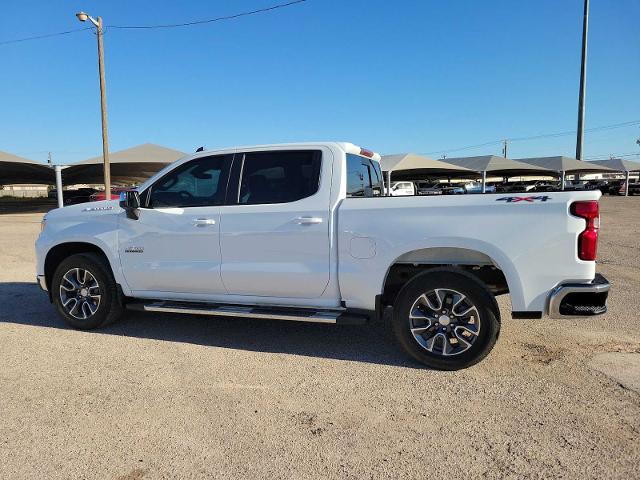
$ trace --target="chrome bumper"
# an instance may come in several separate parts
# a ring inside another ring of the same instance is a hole
[[[596,276],[592,282],[586,284],[572,283],[562,284],[553,289],[549,297],[548,311],[551,318],[570,318],[599,315],[607,312],[607,298],[610,285],[606,278],[600,274],[596,274]]]
[[[36,280],[36,281],[39,286],[43,291],[47,292],[48,290],[46,282],[46,279],[44,275],[37,275]]]

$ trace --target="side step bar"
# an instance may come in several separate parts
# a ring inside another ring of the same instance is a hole
[[[151,301],[149,302],[134,302],[126,304],[128,309],[141,311],[219,316],[277,320],[333,324],[347,324],[356,325],[365,324],[368,320],[368,316],[359,314],[351,314],[343,310],[321,310],[280,307],[212,304],[193,302],[159,301]]]

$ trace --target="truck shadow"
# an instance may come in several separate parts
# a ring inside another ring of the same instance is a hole
[[[149,313],[128,311],[123,319],[110,326],[92,331],[91,334],[99,334],[187,343],[205,346],[261,352],[279,353],[415,368],[425,368],[405,355],[395,343],[389,330],[381,321],[362,326],[342,326],[282,321]],[[35,283],[19,282],[0,283],[0,322],[41,327],[71,330],[58,315],[46,297]]]
[[[9,199],[0,197],[0,215],[7,214],[20,214],[41,213],[45,213],[57,207],[56,199],[41,198],[27,199]]]

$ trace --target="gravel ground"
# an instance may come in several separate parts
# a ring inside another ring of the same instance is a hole
[[[500,297],[504,328],[494,352],[479,365],[457,373],[423,370],[395,348],[383,326],[356,327],[129,313],[124,320],[102,331],[82,332],[67,329],[34,283],[34,242],[38,232],[41,213],[0,214],[0,478],[88,478],[141,479],[164,478],[395,478],[625,478],[639,478],[640,450],[640,397],[638,389],[640,342],[637,321],[640,305],[640,198],[605,198],[602,202],[603,219],[598,270],[611,280],[610,311],[605,317],[581,321],[511,320],[509,296]]]

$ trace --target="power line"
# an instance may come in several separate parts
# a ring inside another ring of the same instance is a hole
[[[48,34],[34,36],[4,41],[0,41],[0,45],[14,44],[27,41],[47,38],[64,35],[75,33],[83,31],[89,30],[93,27],[85,27],[83,28],[73,29],[71,30],[60,32]]]
[[[611,158],[618,158],[627,157],[640,156],[640,151],[635,153],[611,154],[610,154],[606,156],[601,155],[597,156],[589,157],[585,160],[607,160]]]
[[[586,132],[591,132],[608,130],[630,126],[632,126],[640,124],[640,120],[631,121],[615,124],[604,126],[585,129]],[[525,137],[513,138],[509,140],[514,141],[529,140],[541,138],[559,137],[568,135],[572,135],[576,133],[575,129],[574,131],[569,131],[546,134]]]
[[[242,12],[235,14],[208,19],[182,23],[172,24],[148,25],[106,25],[105,28],[122,29],[147,29],[170,28],[182,27],[231,20],[251,15],[263,13],[291,6],[305,2],[306,0],[295,0],[289,2],[275,5],[255,10]],[[48,34],[32,36],[16,39],[0,41],[0,46],[5,45],[65,35],[93,29],[91,27],[86,27]]]
[[[203,20],[182,23],[172,24],[146,25],[107,25],[107,28],[122,29],[146,29],[169,28],[183,27],[217,22],[222,21],[236,19],[242,17],[271,11],[302,3],[307,0],[296,0],[285,3],[250,11],[243,12],[231,15],[224,16]]]
[[[523,137],[507,138],[509,142],[525,141],[546,138],[553,138],[576,134],[575,130],[571,131],[567,131],[543,134]],[[451,149],[428,152],[424,153],[428,155],[447,153],[471,149],[487,146],[500,144],[504,142],[504,140],[495,140],[493,141],[487,142],[480,144]],[[640,125],[640,120],[632,120],[634,121],[623,122],[621,123],[585,129],[585,132],[592,132],[608,130],[636,125]]]

